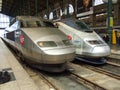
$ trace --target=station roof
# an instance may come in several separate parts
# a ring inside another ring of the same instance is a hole
[[[9,16],[25,15],[32,15],[32,16],[36,15],[37,12],[41,12],[41,11],[46,9],[47,7],[47,2],[46,4],[47,0],[0,0],[0,9],[1,7],[0,12]],[[61,1],[62,0],[48,0],[49,2],[49,6],[54,6],[54,4]]]

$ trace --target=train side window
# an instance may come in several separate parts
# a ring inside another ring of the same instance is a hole
[[[90,28],[85,24],[81,22],[76,22],[76,23],[81,29],[85,29],[90,30]]]
[[[99,40],[88,40],[90,41],[86,41],[93,45],[98,44],[103,44],[103,42]]]

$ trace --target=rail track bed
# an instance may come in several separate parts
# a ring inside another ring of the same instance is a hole
[[[36,83],[39,88],[40,86],[38,85],[38,81],[40,82],[41,80],[45,82],[45,83],[49,89],[47,90],[92,90],[91,87],[86,84],[85,85],[83,81],[79,81],[77,77],[76,79],[74,75],[73,77],[73,74],[67,70],[61,73],[50,73],[42,71],[37,70],[27,66],[24,66],[25,69],[31,77]],[[34,78],[37,77],[37,80]]]
[[[82,66],[97,72],[104,74],[117,79],[120,80],[120,70],[119,72],[120,67],[117,67],[113,65],[110,63],[109,64],[107,63],[106,65],[102,66],[94,67],[96,66],[86,65],[82,65]]]
[[[25,64],[25,62],[20,62],[21,64],[28,73],[40,90],[119,90],[120,88],[120,81],[117,79],[111,77],[107,75],[103,74],[99,72],[94,71],[86,67],[84,67],[81,65],[74,64],[72,63],[68,63],[69,70],[66,71],[61,73],[49,73],[37,70],[33,68],[32,68]],[[70,70],[72,69],[72,71],[68,71]]]
[[[101,69],[112,73],[120,76],[120,65],[118,64],[113,63],[111,62],[107,62],[106,65],[100,66],[97,68],[101,68]]]
[[[79,81],[78,78],[74,77],[76,76],[74,75],[70,72],[67,70],[63,72],[59,73],[51,73],[42,71],[32,67],[28,65],[23,61],[20,59],[22,58],[20,58],[16,56],[16,57],[23,67],[27,72],[33,80],[40,90],[92,90],[91,86],[84,83],[86,81],[81,80],[83,81]],[[15,56],[15,53],[14,54]]]
[[[102,85],[97,84],[93,81],[85,78],[78,74],[79,72],[65,70],[67,71],[60,73],[49,73],[42,71],[41,71],[31,68],[24,66],[24,67],[28,73],[33,79],[35,82],[36,80],[34,80],[34,76],[35,77],[37,77],[37,82],[38,82],[38,79],[40,81],[42,77],[42,79],[45,83],[46,81],[46,83],[49,87],[50,89],[55,90],[105,90],[107,89],[101,86]],[[72,65],[72,69],[73,68],[76,69],[76,65]],[[71,67],[71,64],[69,64],[70,65]],[[32,71],[32,75],[31,73]]]
[[[109,61],[104,65],[95,66],[97,65],[91,65],[77,61],[74,61],[74,63],[84,67],[92,70],[97,72],[102,73],[117,79],[120,80],[120,65],[112,62],[110,62]]]
[[[118,90],[120,89],[119,83],[120,85],[120,80],[116,78],[110,76],[104,73],[99,72],[90,68],[86,67],[86,65],[80,65],[72,63],[68,65],[70,65],[73,69],[75,69],[74,73],[78,75],[86,80],[87,80],[93,83],[97,86],[97,85],[103,89],[102,90]],[[98,90],[100,89],[101,90],[101,89],[99,87]],[[92,88],[95,90],[96,90],[96,89]]]
[[[45,90],[119,90],[120,88],[120,81],[118,80],[119,78],[112,77],[107,74],[95,71],[96,70],[92,70],[85,65],[83,66],[71,63],[68,63],[68,66],[70,70],[64,71],[66,72],[58,73],[49,73],[42,71],[37,70],[28,66],[23,62],[22,63],[22,64],[24,68],[28,73],[40,90],[42,89]],[[43,84],[43,87],[41,87],[41,84]]]
[[[60,73],[49,73],[42,71],[37,70],[32,68],[25,65],[24,67],[25,69],[31,77],[36,83],[40,87],[41,87],[38,83],[38,81],[41,82],[41,79],[49,88],[49,90],[119,90],[120,88],[120,81],[117,79],[111,77],[100,72],[92,71],[91,69],[78,65],[71,63],[69,63],[68,66],[70,70],[70,71],[68,70],[64,72]],[[34,78],[37,77],[37,79]],[[72,72],[71,70],[72,68]],[[31,73],[32,71],[32,75]],[[47,88],[46,90],[48,90]]]
[[[115,63],[120,65],[120,55],[118,54],[111,54],[111,55],[107,57],[107,61]]]

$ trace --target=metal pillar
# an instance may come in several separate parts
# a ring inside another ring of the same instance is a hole
[[[67,4],[67,13],[66,17],[69,18],[70,17],[69,10],[69,0],[66,0]]]
[[[108,0],[108,26],[107,24],[109,35],[109,39],[110,37],[109,41],[109,45],[111,45],[112,39],[112,30],[113,24],[112,11],[112,0]]]
[[[49,19],[49,10],[48,6],[49,4],[49,0],[46,0],[46,4],[47,10],[47,19]]]
[[[37,12],[38,7],[37,4],[37,0],[35,0],[35,6],[36,12],[36,16],[38,16],[38,10]]]

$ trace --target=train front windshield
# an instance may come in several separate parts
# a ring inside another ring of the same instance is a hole
[[[21,27],[27,28],[38,27],[50,27],[55,28],[55,27],[52,22],[47,21],[43,21],[43,23],[40,22],[42,21],[21,21]]]
[[[71,27],[78,30],[85,31],[92,31],[86,24],[80,21],[73,19],[70,18],[70,19],[63,20],[62,22]]]
[[[90,30],[90,29],[85,23],[78,21],[75,22],[80,29],[86,30]]]
[[[42,26],[40,21],[21,21],[21,27],[27,28],[31,27],[29,28],[36,27],[41,27]]]
[[[45,25],[45,26],[50,27],[54,27],[55,29],[55,27],[52,22],[47,21],[43,21]]]

